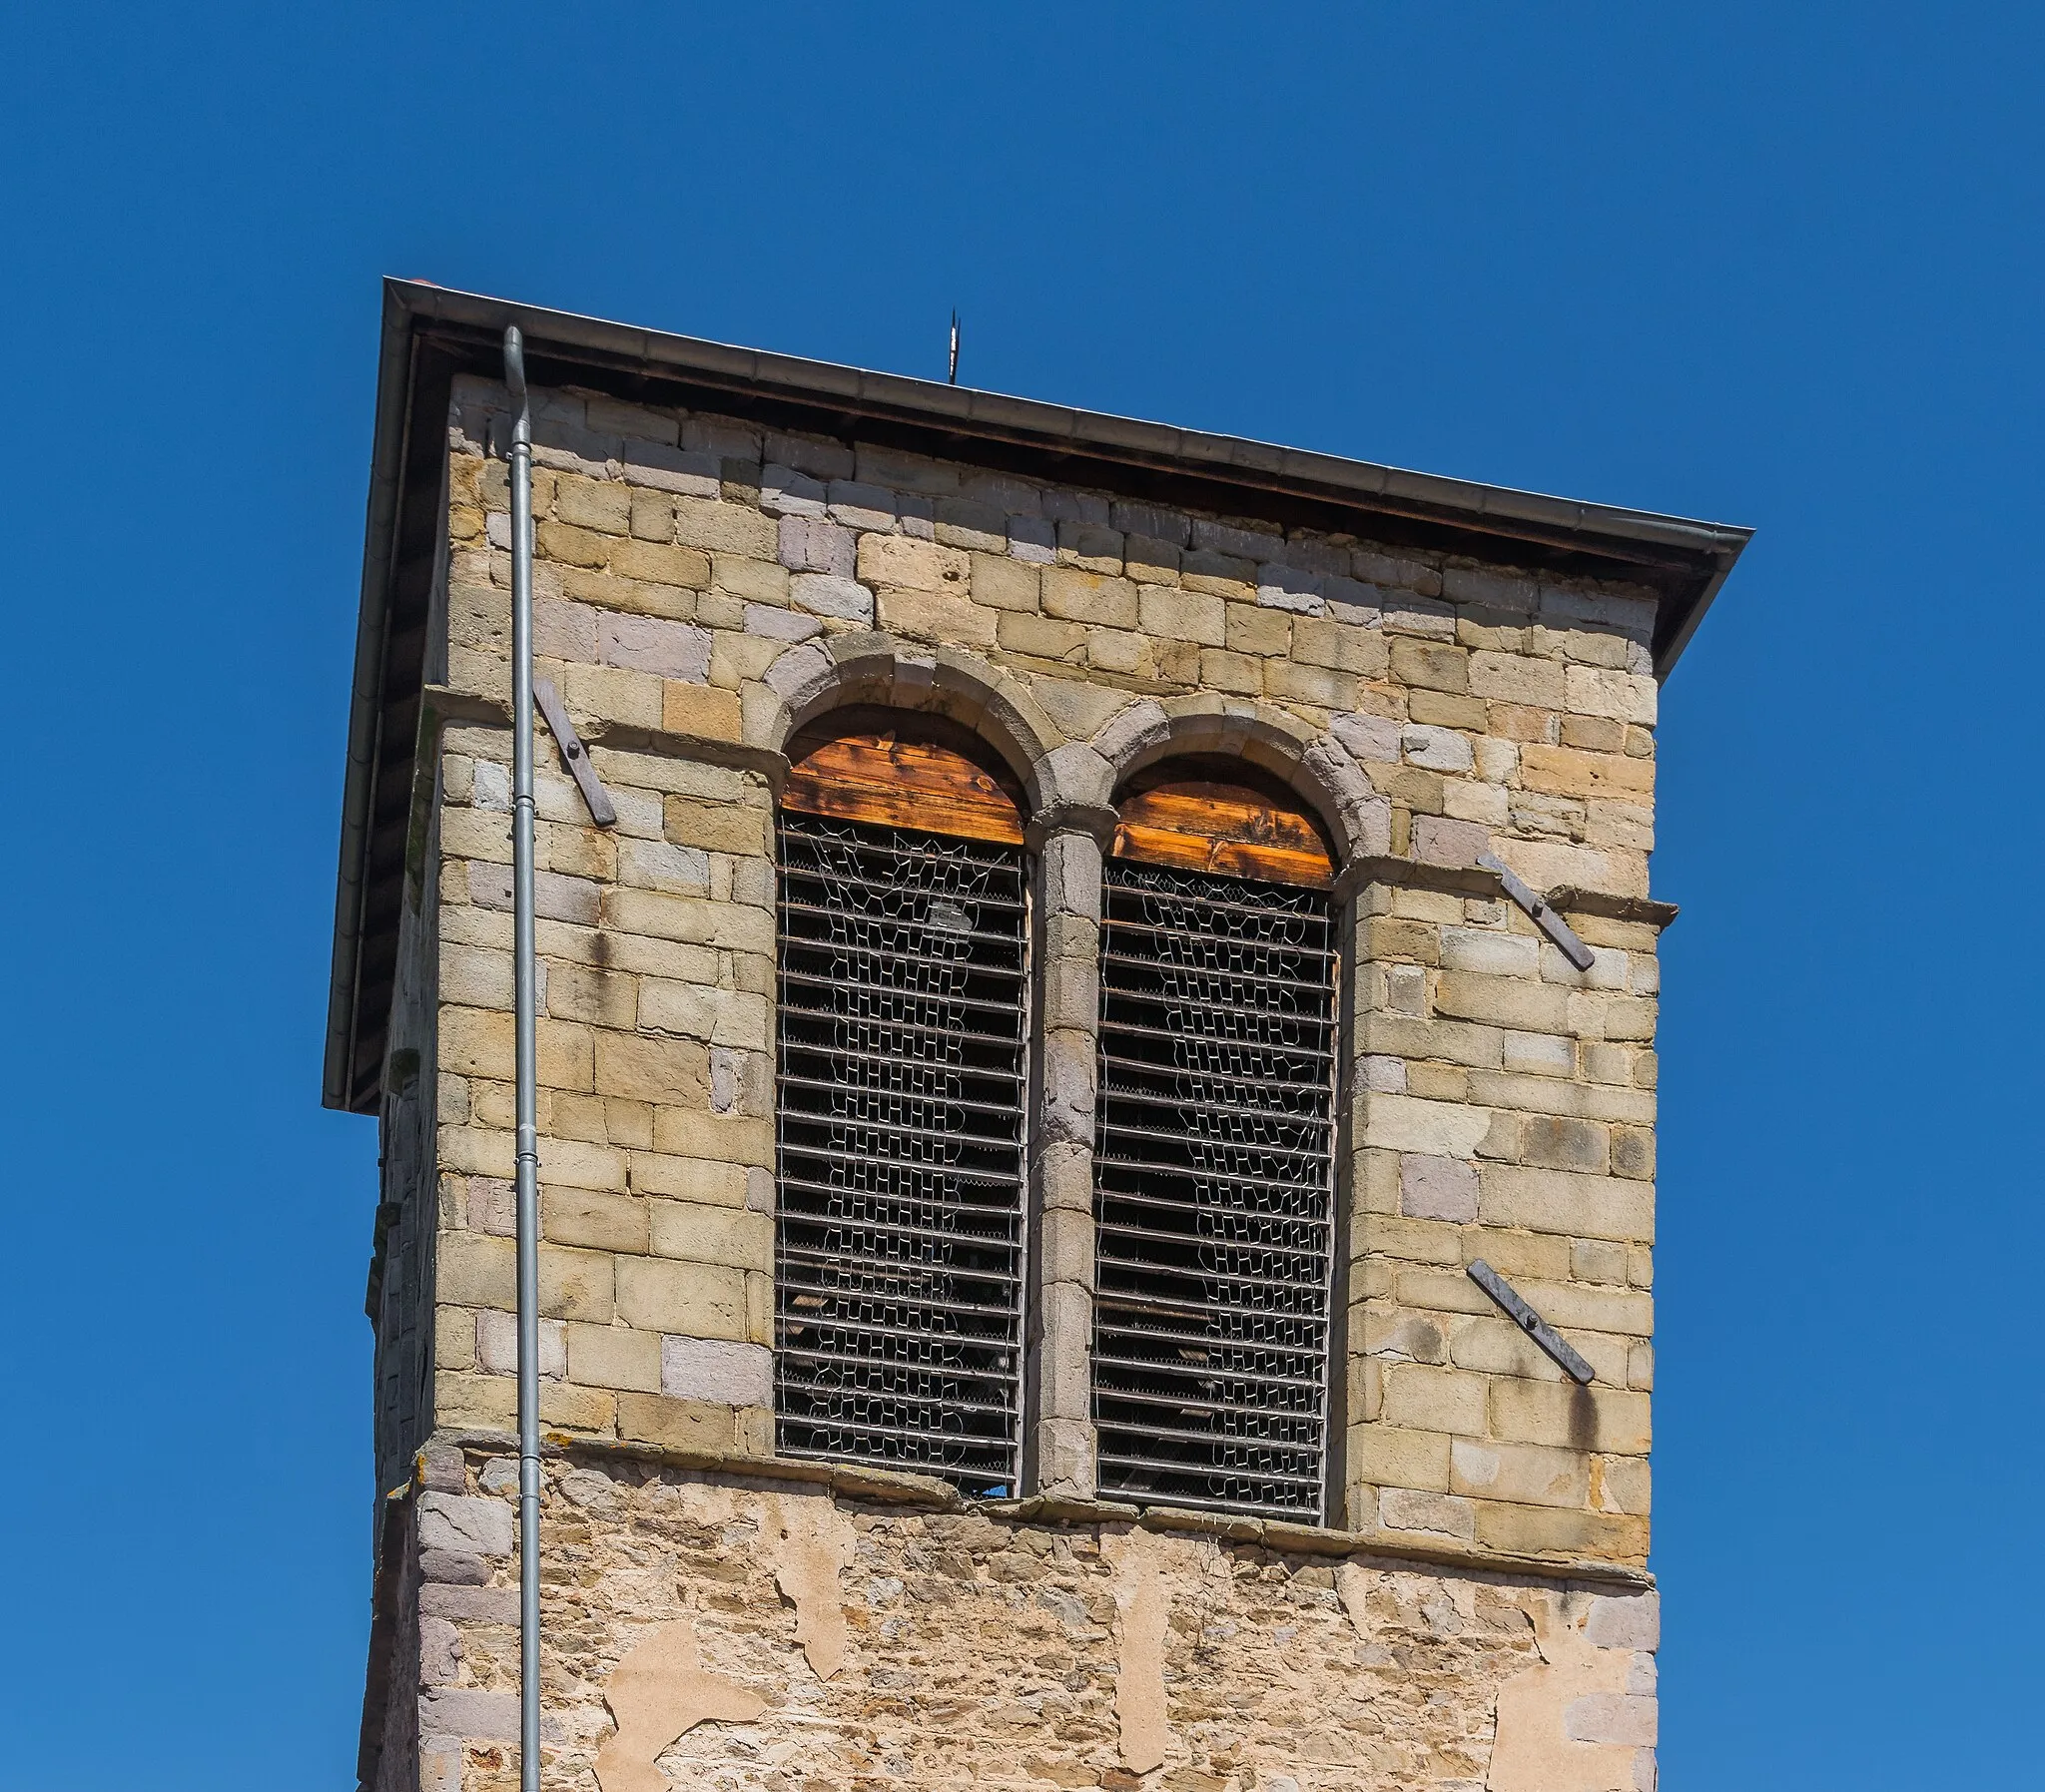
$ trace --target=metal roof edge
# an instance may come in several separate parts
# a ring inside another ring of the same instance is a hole
[[[1507,520],[1559,531],[1593,545],[1602,542],[1713,557],[1742,547],[1752,530],[1655,512],[1591,503],[1139,419],[681,335],[414,282],[389,281],[385,290],[412,314],[497,332],[515,321],[531,342],[552,342],[642,361],[653,366],[732,379],[795,396],[844,402],[851,399],[970,433],[1022,434],[1110,457],[1133,453],[1148,461],[1167,461],[1225,479],[1254,473],[1257,484],[1276,476],[1363,499],[1402,498],[1466,520],[1473,528]]]
[[[389,566],[398,508],[409,405],[412,337],[407,306],[398,291],[409,284],[385,279],[382,289],[382,312],[354,670],[351,683],[327,1031],[323,1070],[323,1106],[347,1109],[355,1017],[370,787],[380,726],[383,640]]]

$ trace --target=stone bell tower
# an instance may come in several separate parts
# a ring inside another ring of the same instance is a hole
[[[422,286],[388,284],[349,752],[325,1098],[382,1128],[367,1311],[376,1333],[374,1617],[358,1774],[376,1792],[508,1789],[520,1771],[516,1495],[506,324],[522,329],[532,393],[538,776],[542,1781],[581,1792],[1060,1786],[1135,1792],[1646,1792],[1654,1786],[1656,1601],[1649,1556],[1657,940],[1676,911],[1649,894],[1658,691],[1747,534],[659,334]]]

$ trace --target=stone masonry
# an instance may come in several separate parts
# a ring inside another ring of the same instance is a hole
[[[1649,1553],[1658,931],[1674,911],[1652,900],[1656,591],[1259,520],[1186,509],[714,411],[656,408],[557,383],[534,391],[537,645],[619,814],[599,831],[542,731],[538,788],[542,1416],[553,1450],[545,1510],[547,1784],[587,1792],[1002,1785],[1284,1792],[1373,1787],[1605,1792],[1653,1787],[1655,1607]],[[1032,1265],[1025,1498],[976,1503],[925,1478],[773,1460],[775,801],[794,730],[848,703],[944,714],[978,733],[1025,789],[1037,895],[1038,1069],[1031,1097]],[[1286,781],[1329,826],[1347,920],[1335,1451],[1342,1497],[1327,1529],[1113,1504],[1095,1496],[1087,1388],[1100,856],[1122,782],[1163,758],[1228,753]],[[462,373],[447,408],[441,544],[415,768],[404,959],[386,1077],[385,1227],[402,1252],[378,1258],[381,1666],[364,1726],[364,1777],[377,1787],[471,1792],[516,1785],[508,500],[503,387]],[[1574,1384],[1464,1274],[1480,1257],[1506,1276],[1596,1370]],[[1580,973],[1475,862],[1490,851],[1554,899],[1596,956]]]

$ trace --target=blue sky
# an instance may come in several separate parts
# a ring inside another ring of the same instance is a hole
[[[5,467],[9,875],[0,886],[9,988],[0,1083],[12,1268],[4,1784],[43,1791],[350,1785],[369,1589],[368,1330],[360,1310],[373,1207],[374,1127],[319,1108],[323,1019],[381,274],[397,274],[805,354],[942,377],[949,312],[963,312],[965,382],[1487,480],[1754,525],[1760,533],[1665,694],[1658,894],[1685,905],[1666,959],[1657,1551],[1667,1597],[1663,1768],[1669,1789],[2019,1785],[2035,1774],[2038,1423],[2039,736],[2041,15],[2017,7],[1226,6],[231,6],[15,8],[0,25],[11,431]]]

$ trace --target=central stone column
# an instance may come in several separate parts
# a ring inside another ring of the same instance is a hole
[[[1024,1486],[1032,1492],[1090,1498],[1096,1488],[1096,1443],[1090,1408],[1090,1364],[1095,1264],[1093,1196],[1102,857],[1116,822],[1112,808],[1065,803],[1045,810],[1028,828],[1028,843],[1041,866],[1033,937],[1041,1046],[1032,1071],[1030,1281],[1025,1392],[1032,1419],[1024,1441]]]

